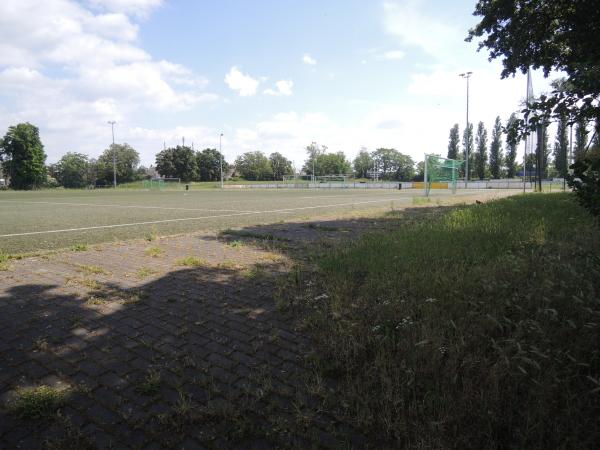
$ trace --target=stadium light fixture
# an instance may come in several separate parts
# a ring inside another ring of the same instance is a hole
[[[223,164],[222,145],[222,138],[224,134],[220,133],[219,139],[219,143],[220,163],[220,173],[221,189],[225,188],[224,187],[223,172]]]
[[[459,74],[459,76],[466,79],[467,83],[466,109],[466,135],[465,158],[465,187],[466,189],[468,184],[469,178],[469,150],[470,144],[469,121],[469,80],[473,72],[469,71],[464,73]]]
[[[113,156],[113,186],[115,189],[117,185],[116,168],[116,152],[114,134],[114,126],[117,122],[113,120],[114,121],[108,121],[107,123],[111,125],[112,136]]]

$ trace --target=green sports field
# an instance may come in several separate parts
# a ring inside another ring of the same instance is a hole
[[[290,220],[308,220],[376,209],[400,208],[420,203],[423,194],[421,190],[337,190],[279,189],[275,190],[255,189],[212,190],[176,191],[113,190],[84,191],[56,190],[21,192],[0,191],[0,251],[13,254],[50,249],[65,248],[78,244],[90,244],[146,237],[154,234],[163,235],[202,230],[217,230]],[[448,191],[433,191],[433,201],[453,195]],[[458,191],[457,200],[480,193],[482,191]]]

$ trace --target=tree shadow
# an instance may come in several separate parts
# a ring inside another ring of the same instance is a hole
[[[211,448],[334,447],[362,447],[365,439],[351,426],[325,414],[320,406],[326,384],[305,367],[305,358],[311,349],[311,341],[298,326],[301,309],[285,310],[295,292],[287,287],[281,261],[263,262],[253,270],[210,265],[174,270],[129,290],[108,282],[93,284],[91,289],[82,286],[77,294],[69,293],[63,286],[50,284],[13,284],[0,297],[0,397],[0,440],[10,448],[134,448],[152,445],[164,448]],[[284,255],[291,264],[305,264],[311,255],[343,241],[352,241],[368,231],[384,232],[406,223],[444,213],[453,206],[392,211],[382,217],[283,223],[230,230],[215,238],[226,243],[239,240],[248,245]],[[25,417],[14,410],[25,388],[45,385],[65,393],[62,405],[44,416]]]

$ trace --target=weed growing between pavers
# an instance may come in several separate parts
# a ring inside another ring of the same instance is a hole
[[[21,418],[34,420],[41,419],[46,419],[54,416],[59,408],[64,405],[66,396],[65,390],[47,386],[37,386],[39,387],[24,388],[18,389],[16,393],[16,397],[9,405],[9,411]]]
[[[157,271],[151,268],[145,267],[140,267],[137,272],[137,276],[142,279],[146,278],[157,273]]]
[[[150,369],[147,375],[142,383],[137,386],[137,391],[145,395],[152,396],[157,395],[160,390],[161,384],[161,376],[160,371],[154,369]]]
[[[176,264],[180,266],[194,267],[198,267],[205,266],[208,264],[206,260],[193,256],[187,256],[187,257],[177,260]]]
[[[164,252],[160,247],[155,246],[151,246],[151,247],[146,248],[145,253],[147,256],[156,257],[160,256],[165,253]]]
[[[86,275],[100,275],[98,274],[106,275],[107,273],[104,269],[98,266],[92,265],[80,265],[82,264],[78,265],[77,264],[78,270]]]
[[[5,271],[9,270],[10,267],[9,262],[9,255],[1,251],[0,252],[0,271]]]

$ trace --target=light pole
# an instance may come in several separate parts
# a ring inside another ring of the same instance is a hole
[[[312,178],[311,176],[313,183],[314,183],[316,179],[315,174],[315,168],[316,152],[316,148],[317,144],[314,140],[312,143],[313,150],[312,165]]]
[[[469,80],[473,72],[469,71],[464,73],[459,74],[459,76],[466,79],[467,83],[466,111],[466,132],[465,155],[465,188],[467,188],[469,177],[469,151],[470,143],[469,120]]]
[[[115,189],[117,185],[116,170],[116,152],[114,134],[114,126],[116,123],[116,121],[108,121],[107,123],[111,125],[112,136],[113,156],[113,186]]]
[[[220,163],[220,173],[221,189],[225,188],[224,187],[223,174],[223,164],[222,145],[222,141],[223,133],[221,133],[219,137],[219,143]]]

